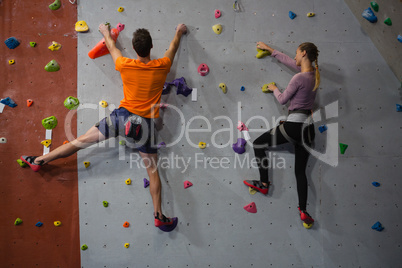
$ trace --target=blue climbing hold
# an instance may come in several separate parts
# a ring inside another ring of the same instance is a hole
[[[328,129],[326,125],[320,125],[322,126],[318,126],[320,127],[318,128],[320,132],[321,133],[322,133]]]
[[[367,19],[369,22],[373,23],[377,22],[377,18],[371,8],[370,7],[365,10],[364,10],[362,14],[363,18]]]
[[[38,224],[37,222],[35,226],[40,227],[44,224],[43,223],[39,221]]]
[[[402,112],[402,105],[398,104],[396,104],[396,108],[397,112]]]
[[[0,103],[1,103],[5,105],[7,105],[13,108],[17,106],[17,104],[9,97],[8,97],[4,99],[1,99]]]
[[[11,37],[6,40],[5,41],[6,46],[10,49],[14,49],[19,46],[20,42],[14,37]]]
[[[384,228],[380,222],[376,222],[372,227],[373,230],[377,230],[377,231],[381,232]]]
[[[402,43],[402,35],[398,35],[397,40]]]
[[[294,12],[290,11],[289,12],[289,16],[291,20],[292,18],[292,20],[297,16]]]
[[[143,179],[144,183],[144,188],[147,188],[148,187],[150,183],[149,182],[146,178]]]
[[[243,85],[240,90],[243,91],[245,91],[245,87]]]
[[[376,187],[379,187],[380,185],[380,183],[376,182],[372,182],[372,185]]]

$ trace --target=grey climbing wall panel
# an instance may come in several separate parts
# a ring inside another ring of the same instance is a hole
[[[79,19],[88,22],[91,31],[78,35],[78,97],[82,104],[78,112],[78,133],[82,134],[119,104],[123,96],[120,75],[115,71],[110,55],[92,60],[86,54],[102,38],[96,27],[104,21],[126,24],[116,43],[126,57],[136,57],[131,45],[132,32],[141,27],[149,29],[154,41],[152,58],[161,57],[173,38],[175,26],[182,21],[187,24],[190,33],[183,38],[167,81],[185,76],[188,86],[199,89],[197,102],[175,93],[175,88],[161,100],[170,105],[157,121],[158,139],[172,145],[159,151],[163,206],[165,214],[179,217],[178,227],[172,233],[164,233],[153,226],[152,203],[148,189],[143,188],[143,178],[147,178],[146,169],[141,164],[138,153],[118,144],[119,137],[78,152],[81,244],[87,244],[89,248],[81,253],[82,267],[366,267],[397,267],[401,260],[401,200],[402,188],[399,180],[401,172],[401,114],[396,112],[395,104],[400,102],[399,82],[343,1],[240,1],[242,12],[234,13],[231,1],[144,1],[79,1]],[[286,108],[277,103],[272,95],[262,93],[261,85],[274,81],[284,90],[294,73],[272,58],[256,59],[256,41],[263,41],[293,57],[299,43],[313,41],[320,50],[321,85],[318,94],[315,117],[316,125],[328,124],[328,131],[321,134],[316,128],[315,157],[310,158],[307,171],[309,179],[309,212],[317,222],[311,230],[303,228],[297,210],[297,198],[294,174],[294,156],[289,146],[281,146],[270,153],[274,168],[270,173],[272,185],[268,196],[249,194],[242,181],[248,178],[258,178],[258,170],[253,168],[251,143],[246,145],[246,154],[236,155],[230,146],[242,135],[236,128],[239,119],[248,125],[252,141],[286,115]],[[196,72],[200,63],[207,63],[211,72],[203,78]],[[255,215],[247,212],[242,207],[254,201],[258,211]],[[372,231],[371,226],[379,220],[385,228],[382,232]],[[216,35],[211,27],[218,22],[223,26],[222,35]],[[338,142],[350,145],[344,155],[339,154]],[[207,132],[192,132],[187,136],[180,136],[186,127]],[[224,95],[218,86],[223,81],[229,91]],[[187,179],[195,185],[185,190],[182,185]],[[101,99],[110,103],[106,110],[98,105]],[[203,151],[195,146],[201,141],[209,146]],[[222,18],[214,19],[215,8],[222,11]],[[298,15],[294,21],[287,16],[290,9]],[[89,168],[83,167],[83,160],[92,162]],[[131,222],[130,228],[122,228],[125,221]],[[310,11],[317,14],[312,19],[306,16]],[[126,178],[132,178],[132,185],[125,185]],[[382,184],[377,188],[371,185],[374,180]],[[102,200],[109,201],[109,207],[103,208]],[[119,6],[125,7],[124,13],[116,12]],[[130,248],[124,248],[124,243],[130,243]]]

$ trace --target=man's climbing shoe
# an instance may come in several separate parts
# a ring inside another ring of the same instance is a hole
[[[312,225],[314,223],[314,219],[307,213],[308,212],[304,210],[303,212],[300,208],[299,206],[298,208],[300,215],[301,220],[307,225]]]
[[[269,186],[264,186],[261,181],[257,180],[243,180],[244,184],[250,187],[255,189],[263,194],[268,194]]]
[[[159,227],[167,225],[171,225],[173,222],[171,218],[164,217],[166,216],[162,214],[162,219],[159,218],[159,214],[158,212],[155,216],[155,221],[154,219],[155,227]]]
[[[37,157],[38,156],[21,156],[20,159],[25,163],[30,166],[31,169],[36,172],[40,170],[41,167],[44,163],[43,159],[39,164],[34,163],[34,162]]]

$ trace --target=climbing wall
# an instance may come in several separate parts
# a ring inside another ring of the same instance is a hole
[[[178,217],[178,227],[168,234],[154,227],[152,200],[142,180],[148,176],[138,153],[126,146],[118,145],[122,138],[113,139],[79,152],[78,162],[80,222],[80,242],[89,248],[81,253],[81,267],[92,267],[397,267],[401,260],[401,185],[399,181],[401,169],[400,114],[396,110],[396,104],[401,102],[398,80],[363,30],[351,11],[343,1],[240,1],[240,12],[234,12],[231,1],[153,1],[98,1],[81,1],[78,6],[78,19],[88,22],[91,31],[78,35],[78,97],[82,103],[78,112],[78,134],[82,134],[116,107],[123,96],[121,79],[109,55],[93,60],[86,53],[102,39],[97,26],[106,21],[115,26],[119,23],[126,24],[118,39],[117,46],[127,58],[136,56],[131,44],[132,33],[138,28],[148,28],[153,38],[152,58],[162,57],[174,35],[177,23],[186,23],[190,33],[184,36],[167,80],[184,77],[189,87],[197,89],[197,100],[193,102],[191,96],[176,95],[174,86],[169,94],[162,97],[162,102],[169,104],[157,121],[158,143],[164,141],[168,147],[159,151],[159,170],[163,187],[163,207],[165,215]],[[251,195],[243,183],[243,179],[257,179],[258,175],[250,142],[246,146],[246,152],[240,156],[233,151],[232,144],[245,135],[237,130],[237,122],[242,121],[250,129],[251,142],[286,116],[287,109],[279,104],[272,95],[262,93],[261,86],[274,81],[282,91],[295,73],[271,58],[256,59],[256,41],[263,41],[293,57],[299,44],[306,41],[314,42],[320,50],[319,60],[321,77],[314,117],[317,137],[308,165],[309,189],[308,210],[317,222],[311,229],[303,228],[298,214],[293,151],[289,146],[281,146],[270,152],[272,169],[270,176],[272,184],[268,196],[259,194]],[[210,73],[201,77],[196,70],[201,63],[208,64]],[[249,213],[243,207],[255,201],[257,213]],[[214,24],[222,24],[222,31],[219,36],[211,30]],[[385,228],[381,233],[371,228],[378,221]],[[345,153],[340,155],[339,142],[348,145]],[[329,129],[321,134],[317,127],[325,123]],[[298,15],[293,21],[287,16],[290,10]],[[217,86],[226,82],[227,95]],[[194,184],[185,190],[183,183],[188,180]],[[208,148],[198,149],[198,142],[205,142]],[[214,13],[217,8],[223,15],[216,20]],[[106,108],[98,106],[101,100],[109,102]],[[124,183],[129,177],[132,181],[131,186]],[[309,12],[315,12],[315,17],[306,17]],[[126,221],[131,224],[127,229],[122,226]],[[83,161],[92,163],[86,169]],[[371,182],[378,182],[380,187],[373,186]],[[124,12],[118,12],[118,7],[124,7]],[[102,201],[108,201],[108,207],[103,206]]]
[[[42,155],[44,150],[41,141],[46,140],[46,131],[40,120],[53,115],[58,119],[58,125],[52,131],[52,144],[48,149],[53,150],[67,139],[66,132],[76,135],[77,128],[76,117],[65,120],[69,110],[64,107],[63,102],[67,96],[76,96],[77,80],[76,74],[77,70],[77,40],[74,27],[77,17],[76,6],[62,0],[59,10],[50,10],[48,6],[53,1],[0,1],[0,99],[11,98],[17,105],[14,109],[6,105],[0,114],[0,136],[8,141],[0,144],[0,201],[2,209],[0,215],[0,267],[80,267],[78,190],[76,155],[67,159],[55,161],[36,173],[28,168],[21,168],[16,161],[22,155]],[[48,72],[43,68],[54,58],[62,68],[57,72]],[[14,36],[21,45],[10,50],[3,41]],[[48,50],[53,41],[60,43],[63,47],[57,51]],[[22,224],[15,226],[14,221],[18,218],[22,219]],[[26,99],[33,99],[33,104],[28,108]],[[61,221],[61,226],[54,226],[54,221]],[[30,47],[30,42],[37,42],[35,47]],[[40,227],[34,226],[39,222],[44,224]],[[9,60],[14,60],[14,65],[9,65]]]

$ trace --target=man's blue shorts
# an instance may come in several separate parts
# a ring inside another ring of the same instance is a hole
[[[95,125],[103,135],[107,138],[120,136],[125,137],[124,124],[129,116],[134,114],[130,112],[123,107],[113,110],[111,114],[103,119]],[[141,140],[135,143],[133,147],[144,153],[153,154],[157,153],[156,142],[156,129],[154,126],[154,121],[148,118],[142,118],[142,132],[143,134]],[[128,146],[130,146],[132,139],[127,138]]]

